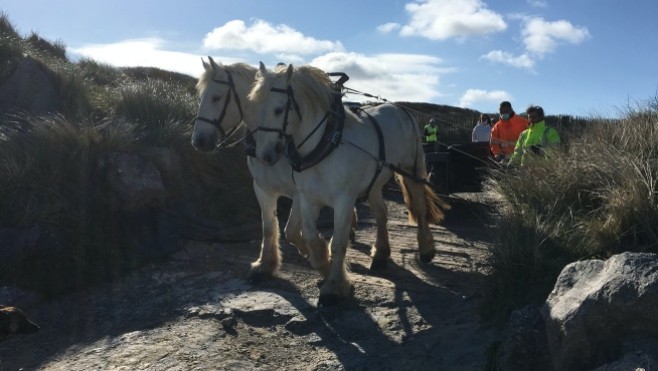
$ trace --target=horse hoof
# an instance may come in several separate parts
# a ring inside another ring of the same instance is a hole
[[[373,259],[371,263],[370,270],[373,271],[382,271],[386,270],[387,266],[387,259]]]
[[[335,294],[321,294],[318,301],[318,307],[329,307],[337,305],[343,301],[345,299],[340,296]]]
[[[430,263],[433,259],[435,255],[435,252],[431,252],[431,253],[424,254],[420,254],[420,259],[422,263]]]

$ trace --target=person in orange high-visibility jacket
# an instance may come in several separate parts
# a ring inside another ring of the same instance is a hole
[[[521,116],[516,115],[509,101],[502,101],[499,107],[500,119],[492,128],[490,140],[490,148],[495,160],[504,164],[511,156],[514,152],[515,146],[521,132],[528,128],[528,120]]]

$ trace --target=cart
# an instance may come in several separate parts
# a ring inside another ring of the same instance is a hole
[[[480,192],[485,173],[492,164],[492,156],[488,142],[477,142],[473,143],[462,143],[449,145],[430,143],[424,143],[425,160],[429,174],[429,181],[438,193],[447,194],[466,192]]]

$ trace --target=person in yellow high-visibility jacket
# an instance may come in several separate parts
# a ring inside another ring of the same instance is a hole
[[[560,142],[560,138],[559,134],[555,128],[546,125],[544,119],[544,111],[542,107],[533,105],[528,107],[526,111],[529,123],[529,127],[520,134],[515,147],[514,152],[511,157],[508,164],[512,166],[519,164],[522,166],[533,156],[545,156],[551,149],[556,147]]]
[[[424,127],[425,142],[428,143],[436,143],[438,139],[437,136],[438,128],[435,120],[434,119],[430,119],[428,124]]]

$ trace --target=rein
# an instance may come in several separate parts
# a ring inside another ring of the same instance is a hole
[[[231,73],[227,70],[226,72],[227,76],[227,81],[217,79],[213,78],[212,81],[219,84],[224,84],[229,87],[229,91],[221,111],[217,119],[212,120],[201,116],[197,116],[196,120],[208,123],[216,127],[220,131],[222,143],[221,141],[217,147],[221,147],[225,140],[225,139],[229,137],[238,129],[239,125],[237,125],[230,129],[227,135],[221,124],[223,121],[229,104],[231,100],[231,96],[233,96],[236,102],[240,115],[240,122],[242,122],[244,117],[243,112]]]
[[[365,110],[359,107],[351,109],[355,112],[363,112],[368,117],[376,132],[379,144],[379,150],[378,157],[357,145],[349,141],[345,141],[345,143],[350,145],[371,157],[377,164],[376,170],[365,192],[360,198],[360,200],[367,199],[372,186],[384,167],[396,173],[417,183],[420,183],[432,187],[432,185],[427,179],[421,178],[415,175],[418,164],[414,162],[414,168],[413,173],[408,172],[386,161],[386,154],[383,133],[381,128],[376,119]],[[413,119],[408,111],[404,107],[400,107],[408,116],[412,123]]]
[[[364,92],[354,89],[347,87],[343,87],[344,92],[347,94],[355,94],[364,96],[369,98],[373,98],[377,100],[395,105],[402,108],[410,117],[409,111],[412,111],[418,114],[426,115],[426,112],[420,111],[404,105],[398,102],[392,102],[387,99],[383,97]],[[498,167],[502,168],[504,166],[494,161],[485,161],[469,153],[453,147],[452,150],[466,156],[471,158],[485,165],[489,166],[493,164]],[[448,120],[439,117],[434,119],[436,119],[450,126],[456,128],[460,128],[452,122]],[[446,147],[451,147],[451,145],[437,140],[437,143],[445,146]]]

